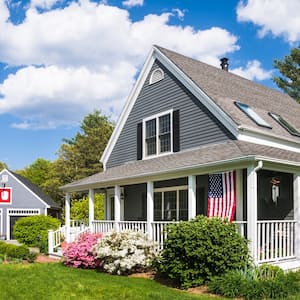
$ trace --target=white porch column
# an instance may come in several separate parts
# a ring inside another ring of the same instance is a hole
[[[121,214],[121,189],[119,185],[116,185],[114,189],[114,205],[115,203],[114,211],[114,215],[115,227],[116,231],[119,231],[119,225]]]
[[[294,220],[296,221],[295,228],[295,235],[294,233],[295,239],[295,245],[294,250],[295,248],[295,254],[297,258],[300,258],[300,173],[296,173],[295,175],[294,173]]]
[[[196,177],[195,175],[192,175],[188,176],[188,218],[189,220],[195,217],[196,215]]]
[[[254,166],[247,168],[247,238],[250,242],[249,246],[250,248],[250,253],[253,258],[253,261],[255,265],[257,262],[257,174]]]
[[[152,239],[153,235],[152,228],[152,223],[154,220],[154,186],[152,181],[148,181],[150,182],[147,182],[147,231],[149,239]]]
[[[92,223],[94,220],[94,191],[93,189],[89,189],[89,227],[92,232]]]
[[[244,207],[243,198],[243,172],[241,169],[237,169],[239,170],[236,170],[236,221],[243,221],[243,205]],[[242,236],[245,236],[245,224],[240,224],[239,226],[240,232]]]
[[[66,242],[70,242],[70,194],[67,192],[65,195],[65,218],[66,234]]]
[[[109,194],[107,190],[106,190],[105,194],[106,202],[105,200],[106,206],[106,220],[111,220],[112,218],[111,219],[112,215],[111,200],[111,195]]]

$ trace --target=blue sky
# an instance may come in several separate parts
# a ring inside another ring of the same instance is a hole
[[[92,1],[34,0],[28,1],[0,0],[0,124],[2,140],[0,151],[0,161],[7,163],[12,170],[21,169],[31,164],[39,157],[50,160],[54,160],[63,138],[71,138],[78,130],[83,117],[97,109],[116,120],[152,45],[157,44],[219,67],[219,59],[225,56],[229,58],[230,71],[265,85],[276,88],[271,79],[276,72],[273,67],[273,59],[281,59],[290,52],[291,47],[298,46],[300,39],[300,0],[294,0],[222,0],[199,1],[191,0],[175,0],[171,1],[159,0]]]

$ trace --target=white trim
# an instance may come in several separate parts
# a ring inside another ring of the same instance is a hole
[[[153,64],[155,60],[153,53],[155,48],[152,48],[139,75],[137,80],[129,95],[121,113],[115,128],[112,134],[102,155],[100,160],[103,164],[103,169],[106,170],[106,164],[116,143],[123,128],[132,109],[141,90],[151,69]]]
[[[188,220],[192,219],[192,218],[196,217],[196,176],[194,175],[189,175],[188,178]]]
[[[135,85],[130,93],[125,105],[119,118],[116,126],[100,160],[103,164],[104,171],[106,168],[106,164],[118,138],[130,113],[130,112],[133,107],[156,58],[194,95],[200,102],[204,104],[209,111],[218,118],[222,124],[236,137],[238,134],[238,128],[236,123],[213,101],[179,68],[160,51],[154,46],[153,46],[147,58]]]
[[[33,195],[41,202],[47,207],[45,208],[51,208],[51,206],[49,205],[35,193],[28,187],[16,177],[8,170],[7,169],[3,169],[0,173],[0,177],[4,171],[5,172],[10,173],[8,174],[28,191]]]
[[[179,205],[179,191],[187,191],[187,198],[188,218],[189,216],[189,194],[188,185],[182,185],[180,186],[174,186],[158,188],[154,188],[153,199],[153,214],[154,212],[154,193],[161,193],[161,217],[162,221],[166,221],[164,219],[164,193],[167,192],[176,192],[176,219],[178,222],[179,218],[179,210],[180,212]]]
[[[4,222],[3,215],[3,210],[4,209],[0,208],[0,233],[3,234],[3,220]]]
[[[143,129],[142,130],[142,139],[143,147],[142,145],[143,151],[143,159],[149,159],[160,156],[167,155],[173,153],[173,109],[171,109],[166,111],[144,118],[142,122]],[[159,132],[159,118],[162,116],[170,114],[170,148],[171,150],[167,152],[161,152],[159,151],[160,147]],[[155,119],[156,121],[156,154],[150,155],[146,155],[146,122]]]
[[[276,148],[290,151],[298,153],[300,153],[300,143],[294,141],[290,141],[286,139],[284,139],[279,136],[274,136],[260,131],[259,133],[254,130],[245,127],[239,126],[240,130],[243,132],[238,134],[237,139],[243,141],[261,145],[268,146]]]
[[[147,230],[148,236],[151,240],[153,232],[152,229],[152,224],[154,220],[154,186],[153,181],[148,181],[147,184]]]
[[[157,68],[153,70],[150,77],[149,81],[149,85],[155,84],[156,83],[164,79],[164,72],[161,68]],[[155,79],[153,78],[155,73],[158,73],[156,72],[160,72],[161,76],[161,78],[153,80]]]
[[[41,213],[40,209],[30,208],[16,208],[14,209],[7,209],[6,218],[6,239],[9,240],[10,240],[10,217],[13,216],[29,216],[40,215]]]
[[[295,254],[298,259],[300,258],[300,173],[294,173],[294,182],[293,186],[294,192],[294,198],[293,202],[294,206],[294,215],[293,219],[296,220],[295,229]]]

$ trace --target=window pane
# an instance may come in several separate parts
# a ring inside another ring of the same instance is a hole
[[[235,102],[236,106],[238,106],[245,114],[259,125],[262,126],[270,128],[273,128],[262,118],[250,107],[246,104],[238,102]]]
[[[160,152],[163,153],[163,152],[167,152],[171,151],[171,144],[170,133],[162,135],[160,137]]]
[[[146,138],[152,137],[156,136],[156,119],[153,119],[146,122]]]
[[[179,220],[188,220],[188,194],[187,190],[180,190],[179,193]]]
[[[269,113],[270,116],[272,117],[282,126],[291,134],[293,135],[300,136],[300,133],[289,123],[281,116],[273,113]]]
[[[176,220],[176,196],[177,192],[175,191],[171,191],[169,192],[165,192],[164,195],[164,220],[169,220],[167,221]]]
[[[154,221],[161,221],[162,219],[162,193],[160,192],[155,192],[154,195]]]
[[[156,154],[156,137],[152,137],[154,138],[148,138],[146,139],[147,149],[146,148],[147,152],[148,157],[149,155],[153,155]]]
[[[169,133],[170,131],[170,114],[169,114],[159,117],[159,133],[161,134],[165,133]]]

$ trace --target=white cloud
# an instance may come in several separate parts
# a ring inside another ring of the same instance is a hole
[[[270,79],[272,75],[272,71],[266,71],[261,67],[261,63],[259,61],[255,60],[248,62],[246,68],[239,67],[239,68],[234,69],[230,70],[231,72],[248,79],[251,80],[263,80]]]
[[[190,26],[177,26],[168,24],[173,15],[171,12],[158,15],[151,14],[136,22],[132,21],[127,10],[107,5],[94,3],[87,0],[72,3],[67,7],[39,13],[35,8],[31,7],[26,12],[26,17],[22,23],[16,25],[6,21],[9,16],[8,11],[2,0],[0,0],[0,61],[11,65],[23,67],[17,73],[8,77],[0,86],[0,93],[3,97],[0,101],[0,113],[10,113],[20,117],[20,123],[13,125],[18,128],[47,127],[53,127],[78,121],[89,111],[95,108],[99,108],[104,112],[116,116],[122,107],[136,75],[152,45],[157,44],[207,62],[219,66],[219,57],[239,49],[236,37],[226,30],[218,27],[214,27],[204,30],[196,29]]]
[[[249,0],[245,2],[240,0],[237,10],[237,17],[239,22],[251,22],[262,28],[258,31],[259,37],[263,37],[270,33],[276,37],[283,36],[288,42],[292,43],[300,41],[300,0]]]
[[[61,1],[59,0],[31,0],[30,5],[30,7],[34,8],[35,7],[43,9],[49,9],[55,4]]]
[[[176,13],[178,18],[181,20],[183,20],[185,15],[185,10],[182,10],[178,8],[174,8],[173,10],[172,8],[172,12]]]
[[[122,4],[123,6],[130,7],[139,6],[143,6],[144,2],[144,0],[125,0],[127,1],[123,1]]]

